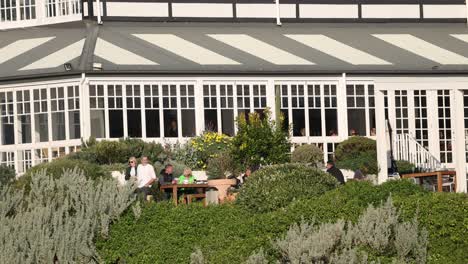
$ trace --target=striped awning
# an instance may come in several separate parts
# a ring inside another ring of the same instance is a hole
[[[468,73],[468,30],[464,24],[318,24],[309,23],[286,24],[281,27],[268,23],[171,23],[107,22],[100,26],[90,22],[79,22],[52,26],[4,31],[0,33],[0,80],[37,76],[87,72],[108,73],[189,74],[277,74],[374,73]],[[93,63],[101,63],[102,69],[93,68]],[[69,62],[71,69],[63,66]]]

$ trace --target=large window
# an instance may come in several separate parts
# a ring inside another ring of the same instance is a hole
[[[91,133],[91,137],[98,138],[105,138],[106,136],[105,108],[104,101],[105,100],[104,93],[104,85],[89,85],[90,109]]]
[[[124,123],[123,110],[123,89],[122,85],[107,85],[108,110],[109,122],[110,126],[109,127],[109,138],[120,138],[124,137],[124,126],[123,121]]]
[[[79,88],[79,86],[75,85],[77,86],[68,86],[67,88],[68,106],[67,104],[68,110],[69,135],[69,139],[78,139],[81,137],[80,114],[80,110],[79,112],[80,107]]]
[[[180,85],[180,95],[182,132],[182,137],[191,137],[195,136],[196,132],[195,115],[195,99],[194,90],[195,90],[193,85]]]
[[[168,85],[164,84],[166,85],[162,85],[163,104],[164,124],[163,123],[164,130],[164,137],[178,137],[178,133],[179,129],[177,115],[177,85]]]
[[[426,90],[414,90],[414,98],[415,120],[415,137],[419,144],[421,144],[424,148],[429,149],[428,123],[427,116],[428,116],[427,111],[427,105]]]
[[[23,143],[31,143],[31,133],[32,135],[31,126],[31,108],[30,93],[29,89],[24,91],[16,91],[17,111],[17,115],[18,125],[17,129],[18,135],[18,143],[22,144]]]
[[[408,134],[409,132],[409,128],[408,107],[408,95],[407,91],[397,90],[395,92],[395,112],[396,124],[396,128],[395,132],[398,134]]]
[[[0,165],[6,166],[14,168],[15,162],[15,152],[0,152]]]
[[[126,99],[127,117],[127,121],[128,137],[142,137],[141,120],[141,96],[140,85],[126,85]]]
[[[17,0],[0,0],[0,21],[16,21],[17,19],[16,6],[17,8]]]
[[[280,90],[281,107],[280,110],[284,118],[286,124],[292,125],[292,133],[294,137],[313,137],[334,136],[338,136],[337,93],[337,86],[334,84],[310,83],[293,83],[289,84],[280,84],[275,87]]]
[[[23,173],[27,170],[32,167],[32,154],[31,150],[21,150],[19,151],[18,152],[18,165],[19,163],[18,171],[19,173]]]
[[[370,84],[347,84],[346,87],[346,93],[348,113],[348,127],[349,131],[348,135],[351,136],[357,135],[362,136],[376,136],[375,119],[375,107],[374,90],[374,86]]]
[[[34,102],[35,126],[34,136],[36,142],[45,142],[49,141],[48,112],[48,104],[47,89],[45,88],[33,90]]]
[[[64,87],[54,87],[50,89],[51,107],[52,131],[52,138],[54,141],[61,140],[66,140],[65,115],[65,102]]]
[[[160,131],[161,122],[160,124],[160,118],[159,85],[155,84],[148,84],[144,86],[145,109],[146,133],[146,137],[153,138],[160,137],[161,134]]]
[[[2,145],[8,145],[15,144],[14,131],[14,112],[13,105],[14,107],[13,96],[13,92],[0,92],[0,121],[1,137],[1,141]]]
[[[437,90],[438,108],[438,113],[439,133],[440,155],[440,161],[443,163],[453,163],[452,142],[452,131],[451,120],[450,105],[451,107],[450,98],[450,90]]]

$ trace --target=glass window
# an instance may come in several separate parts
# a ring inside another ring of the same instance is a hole
[[[15,144],[14,120],[13,103],[13,92],[2,92],[0,95],[0,108],[1,112],[0,115],[0,119],[1,137],[2,135],[1,141],[2,145],[8,145]]]
[[[104,104],[104,85],[90,85],[89,88],[90,111],[91,131],[91,136],[95,138],[106,138],[106,128]]]
[[[50,89],[51,109],[52,115],[51,113],[52,125],[52,138],[54,141],[59,140],[66,140],[65,127],[65,108],[64,87],[54,87]]]
[[[144,85],[145,106],[146,130],[146,137],[160,137],[160,127],[159,94],[159,85]]]
[[[30,93],[29,89],[24,91],[16,91],[17,111],[17,115],[18,125],[17,129],[18,141],[19,144],[26,143],[31,143],[32,138],[31,123],[31,108]]]
[[[356,84],[348,84],[346,88],[347,95],[346,96],[347,100],[348,126],[349,131],[348,136],[375,136],[375,110],[374,89],[374,85]]]
[[[67,88],[68,106],[69,131],[69,135],[70,139],[78,139],[81,137],[80,114],[80,110],[79,112],[80,107],[79,86],[75,85],[77,86],[68,86]]]
[[[128,137],[142,137],[141,122],[141,94],[140,85],[126,85],[126,92],[127,114],[127,121]]]
[[[195,136],[196,132],[195,117],[195,106],[194,85],[180,85],[180,98],[181,102],[182,128],[182,137],[191,137]]]
[[[177,85],[162,85],[163,106],[164,126],[165,126],[164,133],[164,137],[178,137],[179,134],[177,114]]]
[[[438,110],[439,132],[440,156],[440,161],[443,163],[453,163],[452,132],[451,120],[450,107],[450,90],[437,90],[438,100]]]

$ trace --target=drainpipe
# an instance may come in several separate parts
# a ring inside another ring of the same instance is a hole
[[[101,17],[101,4],[100,0],[96,0],[97,6],[97,21],[99,25],[102,25],[103,23]]]
[[[276,8],[276,24],[277,26],[281,26],[282,24],[280,20],[280,5],[279,0],[275,0]]]

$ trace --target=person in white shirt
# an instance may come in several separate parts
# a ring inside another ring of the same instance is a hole
[[[157,179],[154,169],[154,167],[150,164],[149,163],[148,157],[144,156],[141,159],[141,164],[138,165],[136,174],[137,176],[137,187],[139,192],[144,193],[144,197],[146,201],[146,196],[150,194],[151,186]]]

